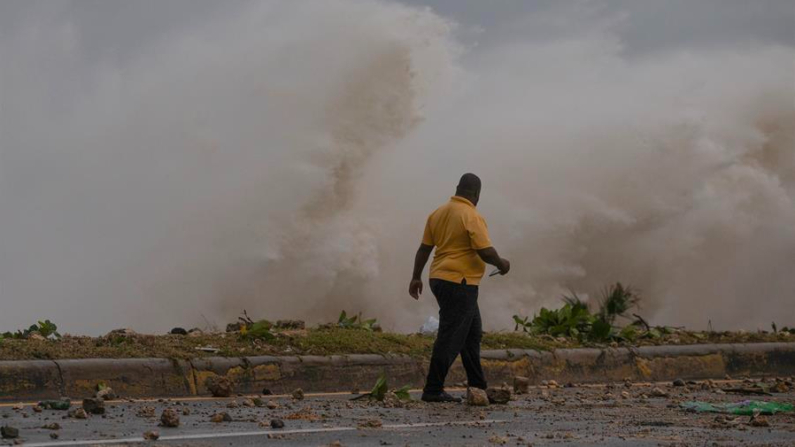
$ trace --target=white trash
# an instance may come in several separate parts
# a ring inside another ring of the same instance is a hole
[[[424,335],[429,335],[434,334],[438,331],[439,325],[439,321],[435,316],[430,316],[426,322],[422,325],[420,329],[420,333]]]

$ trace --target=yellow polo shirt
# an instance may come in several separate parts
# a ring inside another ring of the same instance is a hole
[[[430,278],[439,279],[459,283],[465,278],[468,285],[478,285],[484,273],[486,265],[475,251],[493,246],[488,235],[486,222],[469,200],[458,196],[453,196],[449,202],[436,210],[428,217],[423,237],[422,243],[426,245],[435,246],[436,250],[430,269]]]

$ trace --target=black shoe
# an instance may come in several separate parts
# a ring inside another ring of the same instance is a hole
[[[421,400],[425,402],[433,402],[450,403],[448,402],[460,403],[463,399],[452,396],[444,391],[440,393],[429,393],[423,392]]]

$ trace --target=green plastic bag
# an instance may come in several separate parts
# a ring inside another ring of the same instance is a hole
[[[39,406],[45,409],[60,410],[67,410],[71,407],[71,403],[69,399],[63,399],[59,400],[47,400],[39,402]]]
[[[693,412],[701,412],[724,413],[738,415],[748,415],[761,414],[770,415],[782,412],[793,412],[794,409],[792,404],[772,402],[747,400],[742,402],[732,403],[723,403],[713,404],[705,402],[693,401],[684,402],[679,405],[684,409]]]

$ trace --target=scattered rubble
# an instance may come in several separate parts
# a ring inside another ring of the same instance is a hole
[[[154,407],[148,406],[142,406],[136,411],[136,415],[137,417],[146,418],[155,418],[156,416],[156,410]]]
[[[529,385],[530,383],[529,378],[520,376],[515,376],[513,382],[513,389],[515,394],[527,394],[529,389]]]
[[[232,421],[232,417],[226,412],[220,412],[222,413],[217,413],[213,415],[210,419],[211,422],[215,423],[230,422]]]
[[[279,404],[276,402],[271,400],[266,403],[266,407],[271,410],[279,408]]]
[[[499,388],[493,387],[489,387],[486,391],[487,396],[490,403],[497,404],[506,404],[510,401],[511,397],[511,392],[509,388],[504,386]]]
[[[750,425],[754,427],[770,427],[770,423],[766,417],[762,415],[757,414],[750,417],[749,424]]]
[[[167,427],[178,427],[180,424],[180,418],[178,413],[175,409],[171,408],[165,408],[162,413],[160,420],[162,426]]]
[[[70,410],[68,414],[69,417],[76,419],[87,419],[88,417],[88,413],[82,408],[75,408],[77,409]]]
[[[667,392],[658,387],[654,387],[656,388],[653,388],[650,395],[653,397],[667,398],[669,395]]]
[[[100,415],[105,414],[104,400],[100,398],[87,398],[82,401],[82,409],[91,414]]]
[[[38,406],[39,406],[45,409],[58,410],[68,410],[71,405],[71,401],[68,399],[61,399],[59,400],[46,400],[39,402]]]
[[[296,388],[298,389],[293,390],[291,394],[292,398],[296,400],[303,400],[305,396],[304,395],[304,391],[300,388]]]
[[[360,428],[380,428],[383,426],[383,422],[379,419],[369,419],[367,420],[362,422],[358,424],[359,429]]]
[[[58,422],[52,422],[54,423],[49,423],[44,425],[41,427],[42,429],[53,430],[60,430],[61,428],[60,424],[56,423]]]
[[[106,401],[109,400],[114,400],[118,397],[112,388],[108,387],[104,387],[97,391],[95,395],[96,398]]]
[[[15,439],[19,437],[19,431],[17,428],[9,426],[3,426],[1,427],[0,428],[0,436],[5,439]]]
[[[143,437],[145,440],[154,441],[159,439],[160,435],[158,431],[151,430],[143,433]]]
[[[209,376],[205,381],[205,385],[214,397],[227,397],[231,396],[233,389],[233,384],[231,380],[225,376]]]
[[[489,399],[485,390],[471,387],[467,388],[466,399],[466,403],[471,406],[489,406]]]

